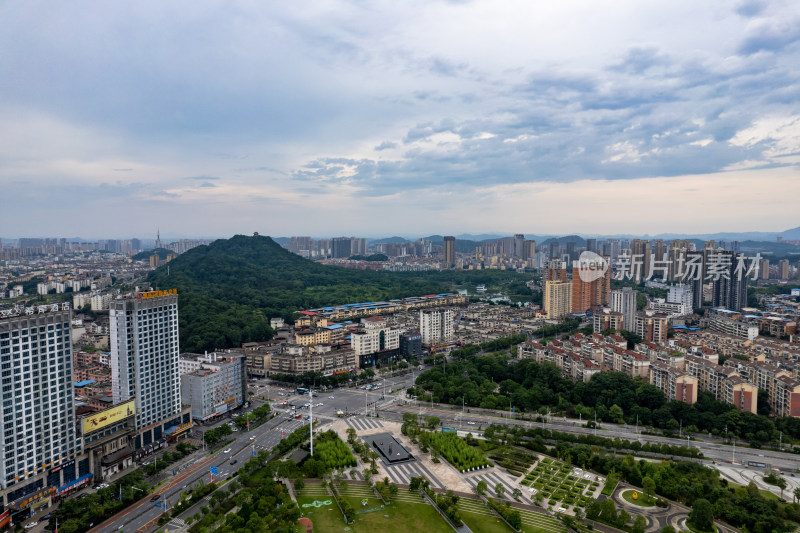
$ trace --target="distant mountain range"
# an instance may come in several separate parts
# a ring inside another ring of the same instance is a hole
[[[728,241],[776,242],[779,236],[786,240],[800,240],[800,226],[795,228],[780,232],[727,232],[692,234],[678,233],[663,233],[654,235],[642,234],[615,234],[605,235],[588,233],[563,236],[557,235],[523,233],[526,239],[534,240],[541,244],[546,244],[555,239],[560,243],[575,242],[580,246],[585,245],[585,238],[610,239],[629,239],[640,238],[652,240],[657,239],[669,240],[678,239],[687,239],[704,242],[709,240]],[[439,244],[443,242],[443,235],[436,234],[425,236],[397,236],[366,239],[370,245],[388,243],[398,243],[413,242],[421,238]],[[489,233],[482,234],[463,234],[455,235],[456,241],[469,241],[477,243],[482,243],[513,236],[513,234]],[[282,244],[289,241],[289,237],[280,237],[273,240]]]

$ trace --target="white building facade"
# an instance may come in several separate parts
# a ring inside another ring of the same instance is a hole
[[[433,345],[451,340],[454,336],[454,312],[452,309],[445,308],[441,309],[424,309],[420,311],[420,332],[422,339],[422,344],[428,346]]]
[[[141,430],[180,413],[181,407],[179,366],[178,297],[174,291],[154,291],[127,298],[112,301],[109,310],[113,401],[115,405],[135,397],[136,419],[136,429]]]

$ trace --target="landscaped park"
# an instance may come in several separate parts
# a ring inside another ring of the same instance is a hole
[[[539,500],[543,506],[548,506],[557,511],[568,511],[572,508],[585,508],[591,499],[598,496],[605,480],[601,477],[581,470],[549,457],[543,457],[530,472],[526,474],[521,484],[527,487],[531,498],[535,501]]]

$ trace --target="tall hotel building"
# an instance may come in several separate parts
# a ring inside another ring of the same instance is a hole
[[[146,448],[154,444],[177,436],[191,427],[191,408],[182,409],[181,400],[179,362],[178,298],[175,290],[139,293],[134,297],[111,301],[109,310],[113,401],[115,405],[131,399],[135,399],[135,421],[137,433],[135,440],[135,449]]]
[[[21,518],[27,516],[30,510],[47,505],[55,494],[64,494],[90,479],[88,460],[79,460],[75,425],[71,332],[71,311],[68,304],[54,304],[0,311],[0,386],[2,390],[2,417],[0,421],[0,502],[5,510],[10,510],[12,520],[19,512]]]

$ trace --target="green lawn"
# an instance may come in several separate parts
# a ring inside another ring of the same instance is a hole
[[[309,518],[313,521],[315,531],[328,532],[335,532],[344,531],[346,526],[333,498],[325,491],[321,484],[306,484],[305,487],[297,492],[297,498],[300,509],[304,516]],[[319,507],[303,507],[303,504],[310,504],[316,501],[323,502],[331,499],[331,504]]]
[[[396,497],[388,503],[383,510],[356,515],[355,524],[348,526],[356,533],[369,533],[378,531],[382,533],[410,533],[418,531],[437,533],[452,533],[452,529],[438,514],[437,510],[433,506],[427,505],[421,496],[401,489]],[[370,509],[378,507],[383,503],[375,495],[370,487],[355,485],[347,485],[338,488],[340,501],[345,500],[349,502],[357,512],[363,509]],[[362,507],[361,502],[362,497],[368,500],[367,507]],[[315,532],[327,533],[327,529],[319,529],[315,528]]]
[[[530,511],[519,509],[522,520],[522,531],[526,533],[565,533],[566,529],[562,523],[550,517]]]
[[[641,507],[651,507],[655,506],[655,499],[651,497],[647,498],[643,492],[636,490],[624,490],[622,494],[623,499],[632,504]],[[634,499],[633,496],[634,492],[638,494],[638,498]]]
[[[513,531],[507,525],[480,501],[462,498],[460,498],[457,505],[462,517],[463,522],[475,533],[510,533]]]

